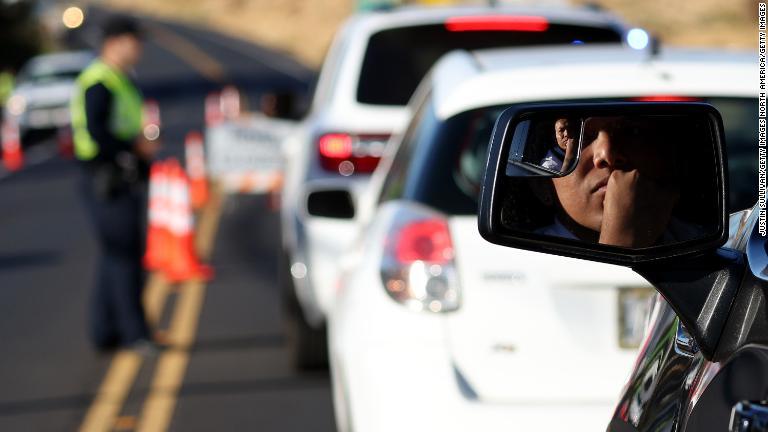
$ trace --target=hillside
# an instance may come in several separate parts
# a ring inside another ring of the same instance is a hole
[[[116,8],[202,25],[290,53],[310,67],[318,67],[339,24],[354,11],[356,0],[105,0],[101,1]],[[730,0],[726,2],[719,0],[572,0],[573,3],[600,3],[632,24],[644,27],[661,37],[665,43],[674,45],[711,46],[734,48],[756,48],[756,26],[757,2],[753,0]]]

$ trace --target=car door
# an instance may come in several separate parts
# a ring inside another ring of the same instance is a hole
[[[748,261],[738,294],[731,308],[731,314],[718,347],[722,357],[716,361],[707,361],[690,341],[690,335],[667,302],[660,296],[651,314],[649,333],[630,379],[625,388],[608,430],[617,432],[645,430],[674,431],[728,431],[734,410],[741,401],[764,401],[768,396],[768,353],[765,306],[766,287],[764,271],[767,257],[765,253],[765,238],[759,235],[756,224],[759,218],[758,211],[743,211],[732,215],[731,239],[727,245],[745,253]],[[745,338],[752,338],[755,342],[736,349]],[[734,429],[739,430],[766,430],[762,429]]]

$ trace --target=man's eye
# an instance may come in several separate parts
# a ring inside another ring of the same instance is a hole
[[[648,129],[644,127],[640,126],[631,126],[620,131],[619,135],[624,138],[629,139],[634,139],[646,136],[648,133]]]
[[[583,137],[583,145],[587,146],[597,139],[598,134],[596,130],[585,129]]]

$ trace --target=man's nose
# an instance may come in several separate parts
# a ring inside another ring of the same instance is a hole
[[[597,139],[592,143],[593,151],[593,163],[596,168],[607,168],[613,170],[622,168],[626,165],[627,161],[625,156],[616,142],[608,133],[600,132]]]

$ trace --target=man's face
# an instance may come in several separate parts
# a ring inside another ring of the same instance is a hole
[[[131,34],[123,34],[111,38],[109,42],[108,49],[111,49],[115,56],[119,58],[122,64],[126,67],[134,67],[139,61],[141,57],[143,49],[142,42],[139,38]]]
[[[603,202],[606,194],[609,176],[615,170],[629,171],[636,169],[643,175],[653,180],[659,180],[673,170],[671,158],[664,158],[662,140],[654,132],[649,121],[637,121],[614,117],[591,118],[585,122],[584,143],[578,165],[570,175],[552,179],[562,209],[578,224],[591,230],[599,232],[602,224],[603,210]]]
[[[558,146],[562,149],[566,150],[568,146],[572,144],[574,138],[571,131],[569,129],[569,123],[567,119],[558,119],[555,124],[555,133]]]

